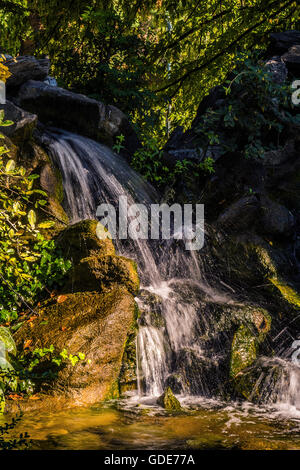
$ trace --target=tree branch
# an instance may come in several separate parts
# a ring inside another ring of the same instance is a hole
[[[280,9],[276,10],[273,14],[266,18],[258,22],[248,29],[241,34],[227,46],[208,60],[202,64],[187,72],[183,75],[177,79],[161,88],[154,90],[155,92],[159,92],[164,91],[169,88],[173,86],[178,84],[182,85],[183,82],[191,75],[204,69],[209,65],[214,62],[221,57],[240,41],[242,39],[260,26],[264,23],[269,19],[271,19],[275,17],[286,8],[291,5],[296,1],[294,0],[290,0],[284,4]]]

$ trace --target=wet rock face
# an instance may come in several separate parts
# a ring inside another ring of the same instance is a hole
[[[14,126],[0,128],[0,144],[7,148],[9,157],[17,162],[17,166],[22,166],[26,170],[28,174],[34,173],[40,175],[40,179],[36,182],[35,188],[47,192],[48,196],[48,205],[44,208],[47,212],[42,209],[37,209],[37,214],[39,223],[52,216],[55,225],[60,228],[65,227],[68,223],[68,217],[61,204],[63,199],[63,194],[62,179],[60,173],[54,166],[46,152],[35,142],[33,134],[35,133],[35,126],[37,122],[37,116],[27,113],[14,105],[9,101],[4,106],[7,118],[14,120]]]
[[[125,138],[124,144],[129,154],[133,154],[140,144],[137,137],[124,113],[114,106],[107,105],[83,95],[74,93],[59,87],[54,87],[39,81],[29,80],[20,89],[17,98],[19,106],[38,115],[40,121],[45,124],[63,128],[97,140],[111,146],[113,145],[116,137],[123,134]]]

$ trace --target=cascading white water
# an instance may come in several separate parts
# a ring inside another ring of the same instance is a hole
[[[161,394],[169,378],[176,381],[178,377],[174,372],[180,363],[182,357],[189,362],[204,358],[201,341],[201,337],[207,333],[208,329],[212,330],[213,320],[201,315],[204,297],[212,302],[231,303],[232,301],[223,294],[219,294],[207,285],[201,275],[200,259],[193,251],[188,252],[175,240],[151,242],[147,240],[115,240],[119,253],[137,260],[142,287],[140,296],[136,299],[143,313],[141,318],[137,342],[137,371],[140,394],[157,395]],[[96,209],[99,204],[105,202],[117,206],[120,196],[127,196],[129,205],[138,202],[148,206],[154,202],[158,202],[158,195],[152,186],[144,181],[127,163],[124,159],[105,146],[84,137],[54,129],[43,135],[43,142],[48,148],[53,160],[62,173],[65,196],[65,207],[72,222],[90,218],[96,218]],[[194,378],[193,394],[204,391],[201,374],[196,374]],[[190,393],[189,385],[181,385],[182,391]]]
[[[214,340],[216,333],[216,319],[205,311],[206,303],[237,304],[229,297],[211,288],[202,276],[201,259],[196,252],[184,250],[184,244],[173,239],[165,241],[135,240],[115,240],[117,250],[122,254],[136,260],[142,285],[140,293],[136,299],[142,313],[137,338],[137,372],[139,393],[143,395],[156,396],[162,393],[166,385],[171,385],[174,391],[188,394],[209,395],[222,390],[223,384],[218,361],[224,357],[224,336],[220,342]],[[62,173],[65,196],[64,204],[72,222],[91,218],[95,219],[97,206],[104,202],[117,207],[120,196],[126,196],[129,204],[142,203],[149,207],[151,203],[158,202],[159,196],[152,186],[144,181],[128,164],[125,160],[105,146],[83,137],[59,130],[51,130],[43,135],[43,141],[47,146],[54,161]],[[300,376],[300,369],[289,361],[275,358],[275,365],[270,363],[270,359],[264,359],[261,373],[257,382],[258,386],[262,383],[261,396],[265,402],[276,403],[280,406],[300,408],[299,394]],[[280,375],[275,387],[275,374],[277,378],[279,369]],[[207,386],[212,379],[212,387]]]

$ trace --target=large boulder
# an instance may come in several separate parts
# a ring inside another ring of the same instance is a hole
[[[55,226],[60,229],[68,224],[68,217],[61,204],[63,200],[63,193],[62,178],[59,170],[55,167],[47,153],[35,142],[32,132],[37,120],[37,116],[27,113],[8,101],[1,109],[5,109],[6,114],[6,118],[15,118],[14,126],[0,127],[0,145],[2,145],[7,149],[9,158],[15,160],[18,166],[25,168],[27,174],[40,174],[40,179],[35,182],[35,189],[39,189],[45,191],[48,195],[48,204],[37,209],[38,222],[49,220],[49,216],[52,216]]]
[[[299,77],[300,75],[300,43],[299,45],[295,45],[290,48],[287,53],[285,53],[282,57],[282,58],[286,65],[289,71],[293,73],[295,76]]]
[[[127,151],[131,154],[135,152],[139,145],[137,137],[124,113],[114,106],[104,104],[81,94],[74,93],[59,87],[54,87],[39,81],[30,80],[21,87],[18,96],[17,101],[20,106],[30,112],[36,113],[40,121],[45,124],[60,127],[81,134],[99,141],[111,146],[113,145],[117,136],[124,135],[125,138],[124,145]]]
[[[75,355],[82,352],[85,356],[85,360],[74,367],[69,365],[60,370],[53,383],[41,387],[39,394],[40,400],[20,402],[21,409],[44,408],[57,408],[98,402],[105,399],[118,397],[121,390],[119,379],[125,380],[123,358],[128,356],[127,345],[134,340],[136,326],[137,310],[133,294],[138,290],[139,282],[135,264],[130,260],[116,255],[111,238],[101,239],[97,235],[100,224],[95,220],[86,220],[68,227],[57,234],[56,243],[63,249],[65,256],[73,261],[73,269],[70,273],[70,278],[62,288],[37,308],[37,318],[25,323],[15,335],[16,344],[20,350],[30,341],[30,350],[37,348],[46,348],[53,345],[57,352],[66,349],[69,354]],[[14,409],[11,403],[8,409]],[[136,385],[132,379],[132,386]]]
[[[21,409],[46,408],[54,409],[63,407],[93,403],[118,395],[118,382],[127,335],[135,318],[135,304],[133,296],[129,294],[125,287],[119,286],[104,294],[87,292],[79,292],[51,299],[38,309],[38,319],[30,325],[26,323],[17,333],[15,337],[18,347],[23,349],[24,345],[30,339],[30,348],[46,348],[54,345],[56,352],[65,349],[71,354],[75,355],[80,352],[85,354],[85,360],[74,366],[69,364],[58,372],[56,379],[52,382],[51,386],[40,390],[39,395],[40,399],[35,401],[29,400],[20,402]]]
[[[104,256],[115,255],[115,249],[112,241],[110,238],[102,239],[97,236],[98,220],[84,220],[69,226],[59,233],[57,238],[57,242],[62,249],[66,257],[72,260],[73,264],[77,265],[83,258],[87,258],[92,255]]]
[[[250,195],[242,198],[235,202],[227,208],[220,215],[217,220],[217,225],[228,231],[233,231],[238,232],[242,230],[247,230],[252,227],[256,219],[258,212],[259,207],[259,203],[255,195]]]
[[[286,207],[281,204],[277,202],[273,201],[267,197],[262,197],[261,202],[261,223],[262,221],[261,231],[265,233],[270,234],[284,236],[289,236],[292,232],[295,224],[295,220],[292,214]]]
[[[32,56],[21,56],[14,59],[12,58],[7,60],[4,65],[8,67],[11,74],[6,83],[8,89],[14,88],[18,87],[29,80],[41,80],[45,79],[48,75],[50,67],[50,62],[48,58],[41,59],[37,59]]]
[[[104,291],[111,288],[114,285],[125,285],[130,293],[137,295],[139,288],[139,279],[135,262],[122,256],[111,255],[103,256],[95,254],[81,260],[79,264],[74,269],[74,273],[69,285],[69,288],[77,290],[96,290]]]
[[[98,231],[104,227],[95,220],[84,220],[68,227],[59,233],[57,242],[63,250],[66,257],[72,260],[73,264],[73,269],[72,274],[63,289],[64,292],[91,291],[105,292],[122,284],[131,293],[136,295],[139,289],[139,280],[136,263],[130,259],[117,255],[112,241],[109,237],[102,239]]]
[[[271,33],[270,36],[272,46],[272,50],[273,50],[278,54],[282,54],[286,52],[294,45],[300,45],[300,31],[294,30],[289,31],[276,33]]]
[[[0,109],[4,110],[5,116],[5,120],[13,121],[13,125],[7,126],[0,126],[0,132],[7,136],[11,138],[14,143],[18,143],[22,144],[26,141],[31,139],[33,131],[37,124],[37,115],[29,113],[18,107],[11,102],[7,100],[5,104],[0,104]]]
[[[177,412],[182,410],[180,403],[176,397],[174,395],[170,387],[167,387],[164,393],[158,398],[157,403],[157,404],[166,409],[166,411],[173,412],[173,411]]]

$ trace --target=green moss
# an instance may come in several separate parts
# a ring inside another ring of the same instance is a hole
[[[109,390],[104,399],[105,400],[109,400],[118,399],[120,396],[119,381],[117,380],[115,380],[111,385]]]
[[[4,394],[1,388],[0,389],[0,415],[4,413],[5,409],[5,399]]]
[[[69,219],[66,213],[60,203],[56,198],[50,197],[49,198],[48,203],[51,214],[56,218],[57,222],[61,222],[64,226],[69,223]]]
[[[182,410],[180,403],[176,397],[174,395],[170,387],[167,387],[167,388],[163,394],[158,398],[157,403],[168,411],[175,411],[177,412]]]
[[[269,280],[280,292],[286,301],[294,305],[299,308],[300,308],[300,295],[291,287],[276,277],[271,277],[273,278],[269,278]]]
[[[58,201],[61,204],[64,198],[64,193],[62,176],[60,171],[56,166],[54,169],[54,172],[56,180],[55,193],[55,197]]]
[[[232,344],[232,348],[230,366],[230,377],[234,379],[244,369],[249,366],[255,361],[257,354],[257,339],[254,335],[252,330],[246,325],[241,325],[238,329],[234,336]]]
[[[137,267],[135,262],[124,257],[114,255],[100,256],[96,254],[83,259],[80,262],[74,273],[74,278],[72,282],[82,290],[97,290],[104,291],[108,289],[111,289],[112,285],[124,285],[130,293],[137,294],[139,287],[139,277],[137,271]]]

